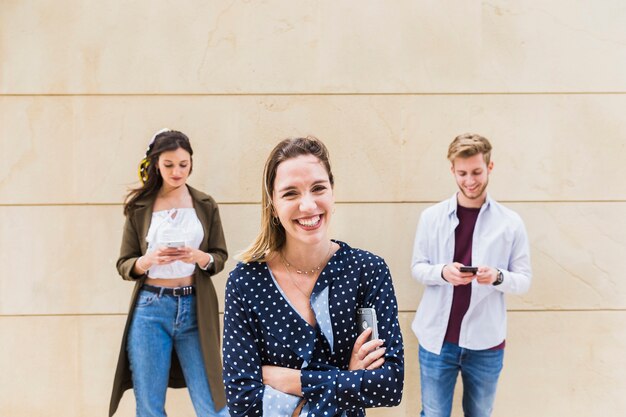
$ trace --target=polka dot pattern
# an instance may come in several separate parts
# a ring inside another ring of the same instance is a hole
[[[267,408],[270,396],[265,395],[266,388],[262,382],[261,366],[265,364],[301,369],[301,382],[304,396],[307,400],[307,417],[353,417],[365,415],[364,408],[398,406],[402,396],[404,373],[404,355],[403,344],[397,317],[397,303],[389,270],[383,259],[366,251],[352,248],[345,243],[337,241],[340,246],[320,275],[311,295],[312,305],[318,322],[314,329],[288,303],[274,281],[265,263],[240,263],[230,274],[226,289],[223,348],[224,368],[223,374],[228,404],[231,416],[279,416],[278,407],[285,407],[289,401],[272,400],[272,409]],[[373,307],[377,311],[380,338],[386,342],[385,364],[377,370],[347,371],[350,355],[357,336],[356,310],[361,307]],[[275,391],[271,398],[281,398]]]

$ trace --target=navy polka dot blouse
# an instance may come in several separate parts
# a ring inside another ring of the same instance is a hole
[[[300,398],[279,392],[263,384],[261,365],[272,365],[301,369],[301,386],[307,403],[300,416],[348,417],[365,416],[364,408],[397,406],[401,401],[404,375],[404,350],[398,319],[397,303],[389,270],[383,259],[370,253],[337,241],[340,246],[320,275],[311,295],[311,305],[317,320],[315,328],[306,322],[285,298],[265,263],[240,263],[230,274],[226,289],[223,348],[224,369],[223,374],[230,416],[290,416]],[[387,349],[383,366],[375,370],[347,371],[350,357],[358,332],[355,312],[362,307],[374,307],[377,313],[379,335]]]

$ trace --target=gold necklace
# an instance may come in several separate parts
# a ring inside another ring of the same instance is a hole
[[[311,269],[299,268],[294,265],[287,260],[282,250],[280,253],[282,260],[286,267],[293,267],[296,271],[296,273],[305,275],[312,274],[319,272],[329,258],[330,254],[332,250],[332,241],[330,241],[328,251],[325,257],[323,258],[318,266]]]
[[[287,274],[291,281],[295,286],[301,294],[303,294],[308,300],[310,297],[311,293],[307,293],[304,291],[302,289],[297,283],[293,276],[292,275],[287,262],[285,261],[284,256],[283,258],[281,254],[281,258],[283,265],[284,265],[287,272]]]

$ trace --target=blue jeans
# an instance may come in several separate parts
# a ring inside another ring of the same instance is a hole
[[[167,415],[164,407],[171,363],[172,348],[176,351],[192,401],[197,416],[206,416],[229,417],[226,407],[219,412],[215,411],[205,369],[198,332],[195,295],[180,296],[164,295],[141,290],[138,296],[127,341],[127,347],[136,401],[136,417],[163,417]]]
[[[462,377],[464,390],[463,395],[463,409],[465,417],[489,417],[492,413],[498,378],[503,366],[504,350],[469,350],[450,343],[444,343],[440,356],[429,352],[419,346],[419,355],[422,401],[421,417],[449,417],[451,413],[454,389],[459,371]]]

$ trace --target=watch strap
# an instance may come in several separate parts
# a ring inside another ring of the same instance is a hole
[[[502,284],[503,280],[503,273],[501,270],[497,269],[497,276],[496,281],[494,281],[492,285],[496,286]]]

